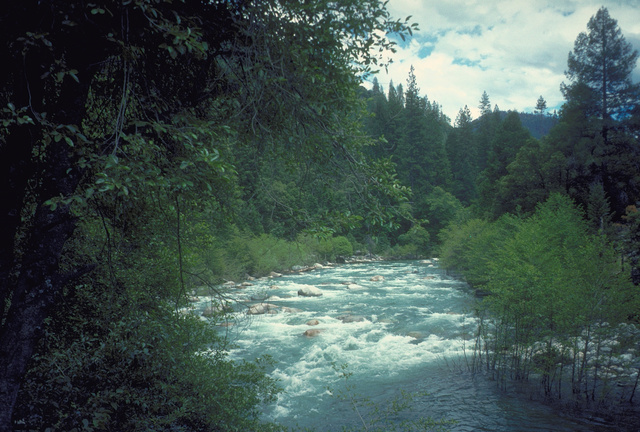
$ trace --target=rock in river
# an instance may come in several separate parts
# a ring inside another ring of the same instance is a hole
[[[348,323],[359,322],[365,321],[365,317],[359,315],[345,314],[347,315],[341,315],[336,318],[344,323]]]
[[[309,337],[314,337],[318,335],[324,331],[321,329],[309,329],[304,332],[304,336]]]
[[[322,291],[316,287],[311,285],[301,285],[300,289],[298,291],[298,296],[312,297],[316,297],[321,296],[323,295]]]
[[[249,307],[247,314],[251,315],[270,314],[274,314],[278,313],[278,306],[273,304],[267,303],[259,303],[261,304],[256,304]]]

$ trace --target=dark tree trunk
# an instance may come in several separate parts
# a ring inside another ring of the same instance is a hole
[[[54,211],[50,211],[48,207],[41,205],[37,210],[34,220],[34,225],[29,242],[25,250],[26,255],[23,261],[18,278],[12,285],[11,305],[0,334],[0,431],[12,431],[12,421],[11,417],[20,386],[33,351],[41,335],[43,322],[62,287],[63,278],[58,272],[59,259],[66,242],[73,232],[75,224],[70,215],[68,206],[60,206]]]
[[[16,126],[7,138],[7,146],[2,152],[3,159],[2,168],[9,168],[0,177],[1,185],[8,208],[3,208],[0,231],[0,238],[3,242],[0,258],[0,282],[2,286],[0,300],[6,300],[6,306],[2,307],[2,321],[0,325],[0,432],[13,430],[12,415],[18,393],[32,354],[42,333],[42,327],[67,278],[59,272],[60,258],[66,242],[73,233],[76,224],[68,205],[58,205],[54,210],[44,203],[51,198],[72,196],[80,181],[81,173],[77,170],[73,148],[64,140],[52,141],[45,147],[45,165],[41,167],[33,159],[31,150],[44,131],[44,127],[37,119],[40,112],[48,111],[48,118],[56,124],[81,126],[91,77],[91,58],[74,64],[82,77],[80,83],[66,79],[55,102],[44,107],[36,106],[33,101],[43,101],[43,84],[38,64],[40,59],[36,57],[30,66],[29,59],[25,59],[23,73],[29,85],[29,100],[24,106],[31,103],[31,114],[35,119],[36,126]],[[27,194],[35,209],[27,224],[21,218]],[[15,241],[17,234],[23,239],[17,254]],[[70,55],[67,59],[76,60],[82,57]],[[34,184],[27,193],[28,182]],[[25,101],[14,99],[18,104]]]

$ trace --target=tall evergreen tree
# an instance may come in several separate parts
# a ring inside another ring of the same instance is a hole
[[[628,116],[632,108],[637,105],[640,88],[638,84],[632,84],[631,73],[635,67],[638,57],[638,51],[633,49],[631,44],[626,41],[615,19],[611,18],[607,9],[603,7],[587,22],[588,33],[583,32],[579,34],[575,42],[573,51],[568,55],[568,68],[564,75],[570,80],[569,84],[562,84],[561,88],[567,101],[586,96],[589,101],[587,115],[599,117],[603,122],[602,131],[605,142],[607,141],[607,132],[611,125],[611,120],[619,120]]]
[[[633,134],[633,112],[640,102],[640,85],[631,83],[631,75],[639,55],[625,39],[615,19],[611,18],[606,8],[601,7],[588,23],[588,32],[581,32],[576,39],[573,51],[569,54],[566,75],[570,82],[561,86],[566,101],[561,114],[562,132],[556,141],[567,158],[571,193],[578,202],[586,205],[594,185],[601,184],[610,200],[617,217],[621,217],[627,205],[632,204],[640,197],[638,167],[640,156],[637,144],[638,137]]]
[[[478,121],[478,126],[476,136],[476,153],[478,172],[482,171],[486,168],[488,156],[491,149],[491,144],[497,128],[500,122],[500,111],[496,104],[492,113],[489,96],[485,90],[481,97],[479,107],[481,115]]]
[[[542,131],[544,119],[544,115],[546,111],[547,107],[547,103],[541,94],[536,103],[535,107],[534,112],[537,116],[537,130],[538,136],[542,136]]]
[[[535,113],[540,115],[541,117],[546,111],[547,107],[547,103],[545,99],[544,99],[542,95],[540,95],[537,101],[536,106],[534,111]]]
[[[471,115],[470,109],[466,106],[459,111],[455,124],[455,128],[448,134],[446,142],[446,149],[451,168],[452,176],[452,182],[451,189],[454,195],[462,202],[468,205],[476,196],[475,182],[478,171],[477,151],[476,147]]]
[[[508,174],[507,166],[514,161],[518,152],[526,143],[531,137],[530,132],[522,126],[518,112],[510,111],[498,128],[492,142],[486,169],[481,174],[478,179],[478,187],[483,208],[490,214],[496,217],[503,213],[496,203],[501,202],[498,198],[498,181],[504,176]]]
[[[433,186],[447,184],[450,178],[449,162],[446,156],[445,147],[445,137],[439,109],[435,109],[426,97],[421,97],[413,66],[409,72],[404,100],[404,108],[402,112],[401,121],[402,128],[394,158],[397,164],[398,177],[403,183],[412,187],[414,194],[424,196]],[[398,86],[398,91],[402,87]]]
[[[480,109],[480,115],[483,116],[491,113],[491,105],[489,96],[486,91],[483,91],[483,93],[480,100],[478,108]]]
[[[388,156],[389,151],[392,145],[388,140],[395,138],[389,132],[390,124],[393,120],[389,109],[389,105],[384,92],[377,79],[374,76],[373,84],[368,104],[368,109],[371,114],[367,119],[366,124],[366,129],[369,135],[376,139],[384,137],[384,139],[378,141],[377,145],[369,148],[369,153],[372,157],[376,158]]]

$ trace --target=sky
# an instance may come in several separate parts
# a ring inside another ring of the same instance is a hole
[[[413,64],[420,94],[441,105],[443,112],[454,122],[461,107],[468,106],[474,118],[478,118],[478,107],[483,91],[487,92],[493,108],[496,103],[501,110],[516,110],[520,112],[532,112],[540,95],[546,100],[549,110],[559,109],[564,101],[560,88],[562,81],[568,82],[564,74],[568,56],[580,32],[587,32],[587,23],[600,7],[606,7],[611,17],[617,21],[625,39],[640,52],[640,0],[390,0],[387,7],[394,18],[404,18],[410,15],[420,29],[404,42],[400,42],[387,73],[383,69],[376,76],[383,89],[387,90],[391,80],[395,86],[402,84],[405,89],[410,68]],[[633,82],[640,82],[640,63],[632,75]]]

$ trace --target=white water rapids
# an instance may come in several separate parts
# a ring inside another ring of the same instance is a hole
[[[595,423],[570,419],[546,406],[526,401],[501,391],[483,376],[473,376],[465,371],[465,356],[471,355],[476,320],[473,315],[475,300],[464,283],[447,276],[433,263],[417,261],[350,264],[260,280],[234,294],[241,301],[236,308],[234,325],[226,328],[235,346],[230,353],[231,358],[248,360],[269,355],[277,363],[268,373],[278,380],[284,390],[274,405],[265,407],[265,418],[290,426],[312,427],[319,431],[341,430],[342,426],[362,424],[350,404],[336,396],[347,384],[355,388],[349,393],[359,400],[366,398],[383,407],[402,390],[420,393],[412,407],[399,418],[426,417],[453,419],[458,423],[450,428],[453,432],[481,431],[613,431]],[[247,315],[248,306],[262,301],[277,306],[277,314]],[[304,297],[297,294],[302,285],[311,285],[321,290],[320,297]],[[351,375],[346,383],[340,371],[343,364]],[[304,336],[306,330],[320,330],[315,337]],[[311,320],[318,320],[318,325],[308,325]],[[382,276],[379,281],[371,280],[373,276]],[[369,413],[365,408],[361,413],[366,417]]]

